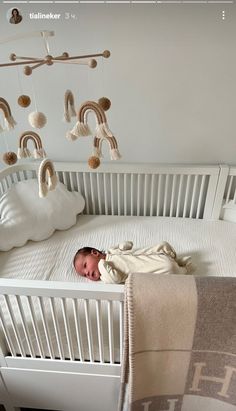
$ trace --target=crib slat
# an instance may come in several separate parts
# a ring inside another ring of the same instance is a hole
[[[1,303],[0,305],[0,322],[8,347],[10,351],[11,355],[16,356],[16,352],[10,335],[8,331],[8,327],[6,326],[4,318],[1,307]]]
[[[65,298],[61,298],[61,306],[62,310],[63,318],[65,329],[67,343],[69,351],[69,354],[70,360],[74,360],[74,355],[72,343],[70,328],[69,323],[66,306],[65,302]]]
[[[101,197],[100,181],[100,175],[101,174],[97,173],[97,182],[98,198],[99,214],[100,215],[102,214],[102,210]]]
[[[44,331],[47,345],[49,353],[50,358],[54,358],[54,355],[50,340],[51,340],[47,323],[45,312],[43,304],[43,299],[42,297],[38,297],[38,299],[39,309],[42,321]]]
[[[94,216],[96,214],[95,205],[94,189],[93,180],[93,176],[91,172],[90,175],[90,186],[91,190],[92,204],[92,212]]]
[[[164,193],[164,201],[163,212],[163,216],[166,216],[167,210],[167,203],[168,197],[169,181],[169,174],[167,174],[165,180],[165,185],[164,183],[165,188]]]
[[[137,216],[140,216],[140,203],[141,187],[141,176],[142,175],[138,174],[137,190]]]
[[[99,354],[100,362],[104,363],[104,350],[103,335],[102,328],[101,309],[101,301],[97,300],[96,301],[96,312],[97,326],[98,336]]]
[[[103,173],[103,178],[104,188],[104,192],[105,208],[105,215],[108,215],[109,214],[108,209],[108,199],[107,184],[107,177],[106,173]]]
[[[154,180],[155,176],[156,175],[152,174],[151,179],[151,186],[150,201],[150,216],[153,216],[154,195]]]
[[[157,200],[156,215],[159,216],[160,214],[160,207],[161,193],[162,179],[162,175],[160,175],[162,174],[158,175],[158,185]]]
[[[83,345],[81,328],[80,319],[78,313],[78,300],[74,299],[72,300],[73,304],[73,309],[75,324],[76,334],[78,346],[79,352],[80,361],[84,361],[84,354]]]
[[[170,217],[173,217],[173,210],[174,204],[176,193],[176,177],[177,179],[176,173],[173,177],[173,184],[171,192],[170,209]]]
[[[133,216],[134,212],[134,175],[132,172],[131,177],[131,183],[130,198],[130,215]]]
[[[84,302],[85,316],[86,324],[87,336],[89,352],[90,361],[93,362],[94,360],[94,353],[92,341],[92,333],[91,322],[89,312],[89,300],[85,299]]]
[[[10,300],[8,295],[3,295],[3,296],[6,306],[11,322],[14,334],[20,351],[21,356],[25,357],[26,356],[24,348],[21,342],[21,339],[16,322],[14,316]]]
[[[65,358],[63,350],[63,346],[61,337],[60,330],[57,317],[56,315],[56,311],[55,302],[54,298],[50,297],[49,299],[49,303],[51,311],[54,328],[56,337],[57,345],[57,346],[59,353],[60,359],[64,359]]]
[[[190,218],[193,218],[193,214],[195,203],[195,201],[197,189],[198,175],[195,175],[194,178],[194,182],[192,196],[190,210]]]
[[[43,345],[41,339],[37,324],[37,321],[35,315],[31,296],[27,296],[26,298],[27,298],[29,309],[30,314],[33,328],[37,344],[39,351],[41,357],[45,358],[45,354],[43,349]]]
[[[69,172],[69,176],[70,186],[72,191],[75,191],[74,183],[73,178],[72,172]]]
[[[111,215],[115,215],[114,208],[114,202],[115,198],[114,191],[113,176],[112,172],[111,174],[110,172],[110,183],[111,191],[110,195],[111,193],[110,197],[111,209]]]
[[[183,217],[186,218],[187,210],[188,202],[189,192],[189,188],[191,176],[189,174],[187,177],[187,182],[185,194],[184,198],[184,202]]]
[[[19,310],[22,327],[24,332],[26,341],[29,349],[30,355],[33,357],[35,357],[35,353],[32,345],[30,339],[30,335],[29,330],[27,325],[27,321],[24,314],[24,309],[23,309],[21,301],[20,296],[16,296],[16,300],[18,309]]]
[[[114,364],[114,342],[113,323],[113,310],[112,301],[107,301],[108,319],[108,328],[109,346],[109,353],[110,363]]]
[[[228,203],[230,196],[231,189],[233,180],[233,176],[231,174],[229,184],[227,192],[226,201],[225,199],[226,204]]]
[[[127,174],[125,174],[124,177],[124,197],[123,195],[124,199],[124,208],[123,215],[127,216]]]
[[[180,181],[178,195],[177,208],[176,213],[176,217],[180,217],[180,206],[181,198],[183,183],[184,175],[181,174],[180,177]]]
[[[149,175],[145,174],[144,183],[144,208],[143,215],[146,216],[147,216],[147,190],[148,180],[148,176]]]
[[[118,210],[117,208],[118,216],[122,215],[121,214],[121,206],[120,191],[120,173],[118,173],[117,176],[117,200]]]
[[[206,175],[203,175],[202,178],[199,197],[198,203],[197,210],[196,218],[199,218],[201,210],[202,201],[204,189],[206,177]]]
[[[121,301],[119,301],[119,331],[120,339],[119,343],[120,355],[120,363],[122,363],[123,357],[123,342],[124,334],[123,336],[124,330],[124,303]]]
[[[86,174],[87,173],[83,172],[83,181],[84,189],[85,197],[85,201],[86,205],[85,203],[86,214],[90,214],[90,210],[88,196],[88,190],[87,183]]]

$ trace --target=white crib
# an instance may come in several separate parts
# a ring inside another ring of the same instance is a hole
[[[0,308],[0,403],[5,406],[6,411],[12,411],[20,407],[28,407],[66,411],[113,411],[117,410],[122,354],[123,332],[123,286],[94,283],[84,284],[0,279],[0,293],[5,305],[5,312]],[[84,163],[54,163],[59,179],[71,190],[80,190],[86,201],[84,214],[101,215],[142,216],[157,216],[215,220],[220,218],[236,222],[236,168],[225,165],[202,166],[196,165],[156,165],[111,163],[102,165],[98,170],[90,170]],[[1,196],[14,182],[37,177],[38,162],[36,162],[12,166],[0,172],[0,192]],[[12,298],[15,299],[29,354],[25,352],[12,307]],[[58,349],[55,355],[48,329],[48,320],[45,309],[46,302],[49,307]],[[69,355],[65,356],[56,310],[56,302],[60,307]],[[35,298],[39,308],[43,330],[46,338],[47,353],[43,348],[34,309]],[[71,321],[68,317],[68,303],[71,307],[79,355],[75,355],[71,341]],[[30,317],[39,352],[37,355],[32,345],[26,317]],[[14,339],[9,334],[5,320],[6,310],[11,320]],[[104,355],[104,332],[108,337],[108,355]],[[92,311],[96,327],[92,329],[91,324]],[[106,322],[102,316],[102,311],[106,313]],[[83,320],[84,324],[83,331],[80,322]],[[83,309],[83,319],[79,315]],[[118,327],[118,333],[113,330]]]

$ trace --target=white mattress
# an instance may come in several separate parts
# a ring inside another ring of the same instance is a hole
[[[191,255],[197,268],[195,275],[214,276],[236,276],[236,224],[222,221],[211,221],[157,217],[129,217],[107,216],[80,216],[76,225],[67,231],[57,232],[47,240],[35,243],[30,241],[23,247],[0,253],[0,277],[5,278],[60,281],[87,282],[90,281],[77,275],[72,264],[74,255],[78,248],[89,246],[104,250],[125,240],[132,240],[135,246],[139,247],[157,244],[164,240],[168,241],[176,250],[179,255]],[[45,355],[49,354],[37,302],[35,301],[35,310]],[[118,310],[114,309],[115,355],[115,359],[119,361],[119,353],[117,349],[119,341],[119,328],[117,320]],[[53,324],[49,315],[48,322],[55,356],[59,356]],[[74,323],[70,321],[72,338],[75,358],[79,358]],[[85,349],[85,358],[89,360],[87,345],[86,328],[84,318],[82,318],[82,331]],[[61,332],[64,349],[64,355],[67,359],[69,355],[64,327],[61,325]],[[29,318],[29,330],[35,353],[39,355],[34,332]],[[28,344],[25,340],[23,331],[19,324],[19,331],[25,352],[29,354]],[[104,330],[105,359],[109,359],[108,340],[107,332]],[[96,325],[95,316],[91,306],[92,322],[96,348]],[[10,334],[14,340],[14,335],[9,317],[6,323]],[[17,322],[21,324],[15,304],[12,300],[13,307]],[[58,300],[57,313],[59,322],[63,323]],[[72,320],[72,308],[69,301],[67,307]],[[99,361],[99,352],[95,349],[95,359]],[[6,313],[5,305],[0,299],[2,310]],[[46,301],[45,308],[46,313],[51,313]],[[103,311],[104,320],[107,324],[107,313]]]
[[[57,232],[47,240],[35,243],[30,241],[23,247],[0,253],[0,262],[1,272],[0,277],[5,278],[83,282],[90,281],[82,277],[77,276],[72,265],[74,255],[78,248],[89,246],[104,250],[125,240],[133,240],[134,246],[138,247],[157,244],[164,240],[168,241],[176,250],[179,255],[191,255],[197,267],[195,275],[220,276],[236,276],[236,223],[221,221],[210,221],[163,217],[130,217],[108,216],[80,216],[76,225],[67,231]]]

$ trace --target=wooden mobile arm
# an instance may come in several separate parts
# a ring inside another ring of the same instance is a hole
[[[24,75],[31,75],[33,70],[45,64],[49,66],[54,63],[64,63],[68,62],[68,63],[72,60],[77,60],[89,58],[91,59],[82,64],[87,64],[91,68],[95,68],[97,65],[97,61],[90,58],[97,57],[110,58],[110,51],[106,50],[102,53],[93,54],[78,56],[74,56],[70,57],[68,53],[66,52],[59,56],[55,57],[48,55],[43,58],[39,58],[20,56],[16,56],[13,52],[10,56],[11,63],[6,63],[0,64],[0,67],[4,67],[21,65],[25,65],[24,70]],[[17,58],[18,60],[25,60],[20,62],[16,62]],[[33,66],[29,66],[28,64],[34,64]],[[78,62],[79,65],[83,62]]]

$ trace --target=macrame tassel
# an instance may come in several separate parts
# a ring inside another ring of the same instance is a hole
[[[78,137],[71,132],[69,130],[66,134],[66,138],[71,141],[75,141]]]
[[[88,136],[92,134],[90,129],[88,125],[78,121],[74,127],[71,131],[72,133],[78,137],[83,136]]]
[[[111,149],[110,152],[111,160],[119,160],[121,157],[121,155],[118,149]]]
[[[17,155],[18,159],[31,157],[31,153],[29,149],[27,148],[23,148],[19,147],[18,150]]]
[[[14,116],[10,116],[6,118],[5,119],[5,124],[6,128],[8,131],[15,128],[13,127],[17,124],[13,117]]]
[[[113,135],[107,124],[108,123],[101,123],[96,126],[96,134],[98,138],[106,138],[108,135],[108,137],[112,137]]]
[[[39,149],[37,149],[35,148],[33,152],[33,157],[37,159],[44,158],[46,157],[46,153],[44,149],[43,148]]]
[[[77,139],[79,137],[83,136],[87,136],[91,135],[91,130],[90,130],[88,125],[80,122],[78,121],[71,131],[67,133],[67,138],[72,141]]]

